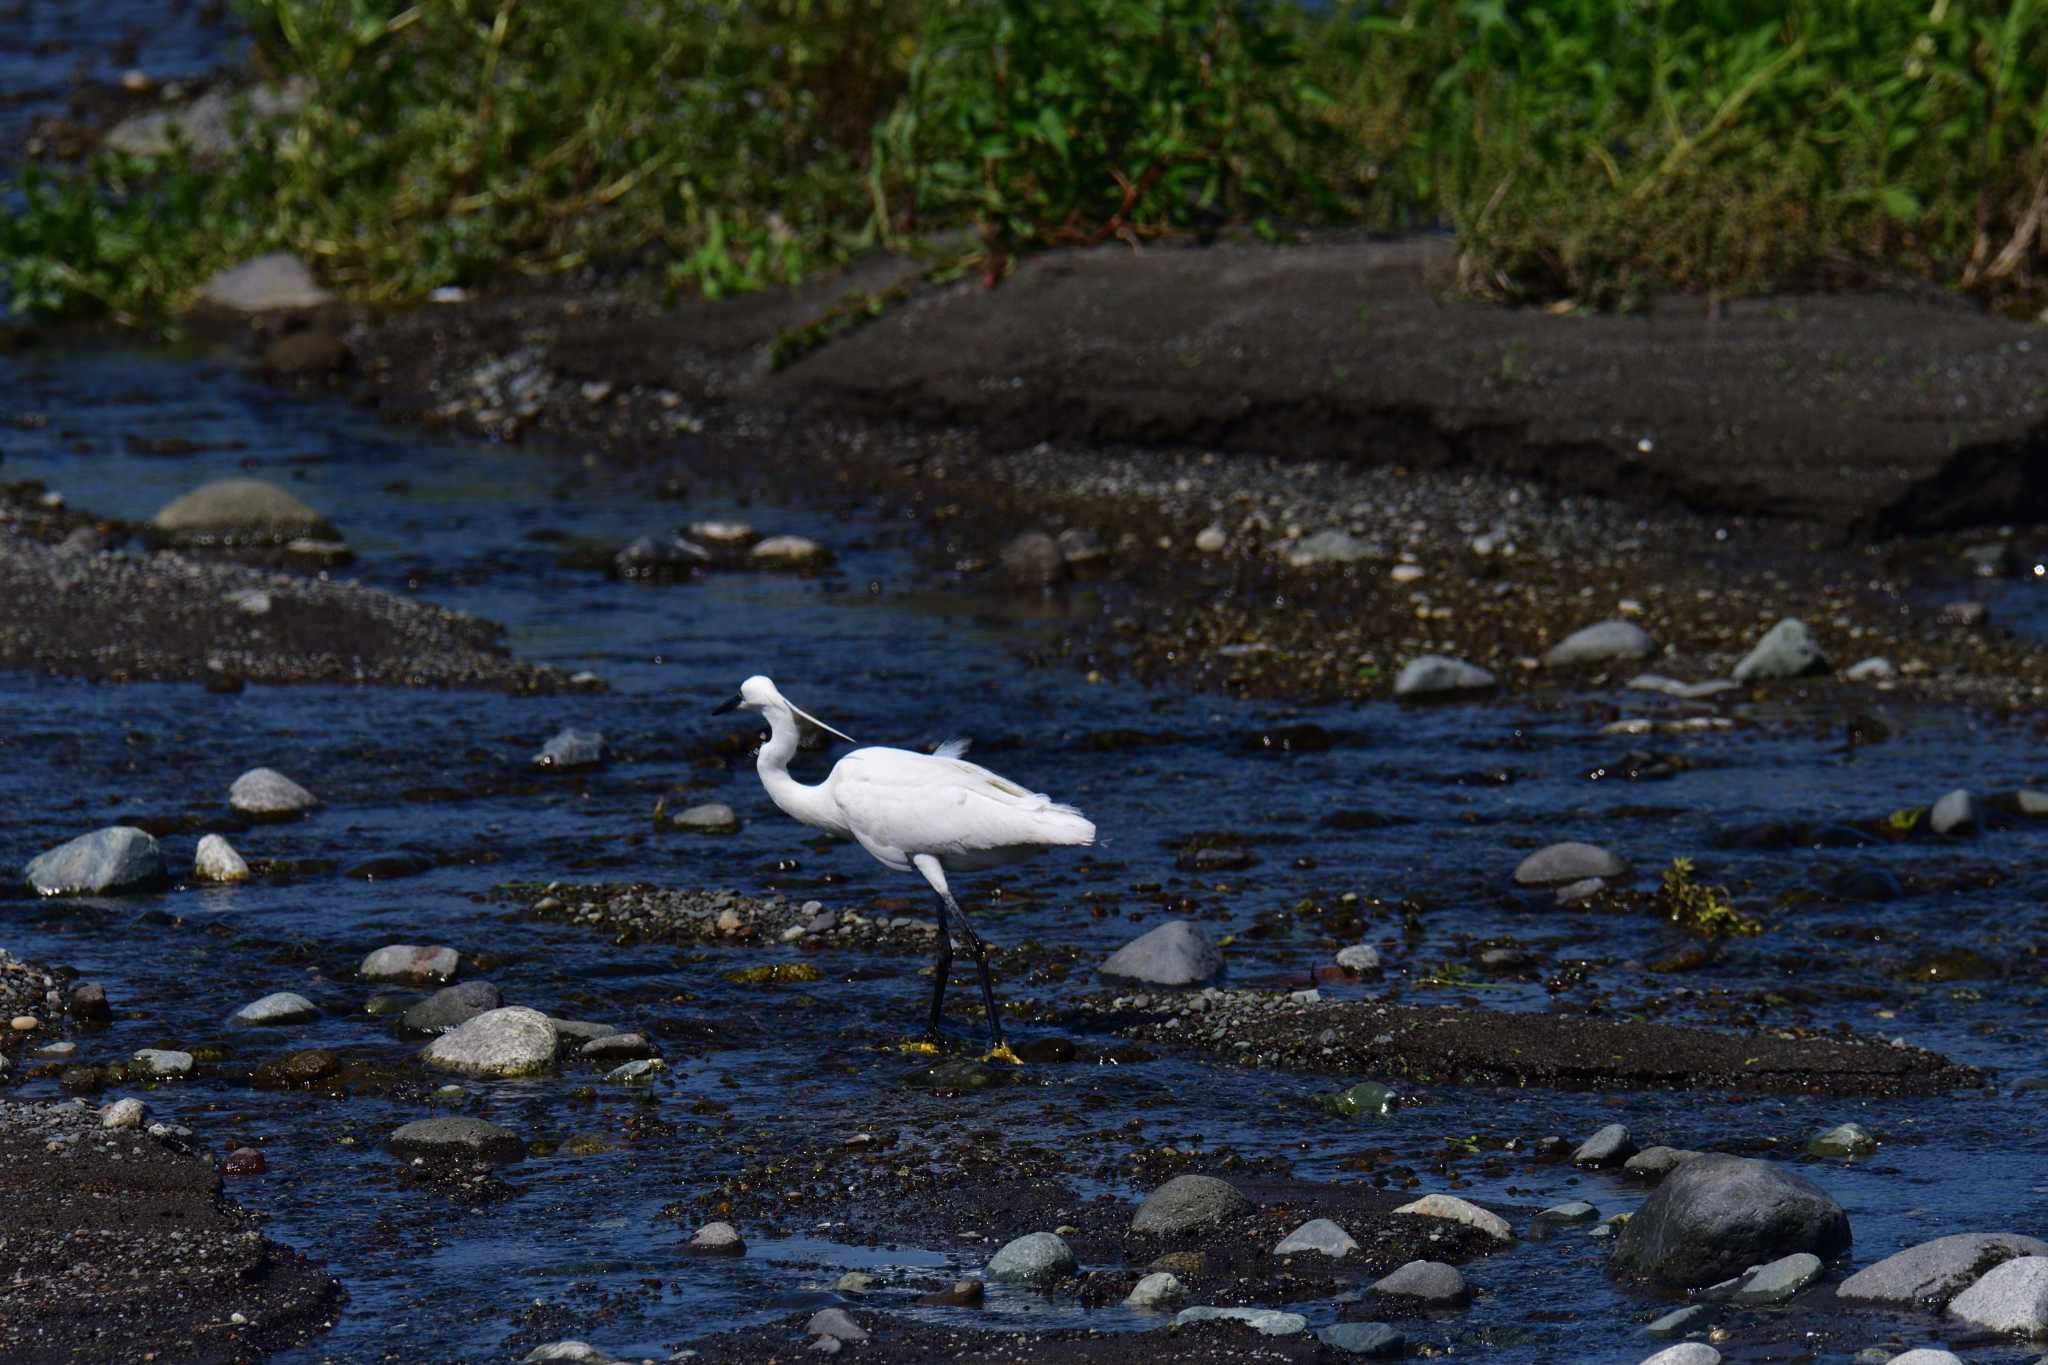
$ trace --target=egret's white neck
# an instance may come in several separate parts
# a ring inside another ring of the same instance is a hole
[[[799,729],[793,713],[786,705],[768,705],[761,711],[770,724],[770,738],[758,752],[757,771],[770,798],[782,811],[800,822],[844,835],[849,833],[836,802],[822,784],[806,786],[789,775],[788,764],[798,750]]]

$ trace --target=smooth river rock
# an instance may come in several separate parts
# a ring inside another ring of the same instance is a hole
[[[469,980],[445,987],[406,1009],[400,1017],[401,1027],[418,1034],[442,1034],[502,1005],[501,993],[494,984],[484,980]]]
[[[1825,1191],[1804,1177],[1762,1160],[1707,1153],[1676,1167],[1622,1229],[1612,1261],[1616,1269],[1637,1272],[1676,1289],[1710,1285],[1744,1272],[1748,1267],[1799,1251],[1810,1251],[1825,1260],[1844,1252],[1852,1242],[1848,1215]]]
[[[193,874],[195,880],[229,883],[247,880],[251,874],[246,860],[220,835],[208,834],[200,840],[195,851]]]
[[[282,821],[301,815],[317,804],[317,800],[307,789],[275,770],[265,767],[249,770],[236,779],[230,788],[228,804],[235,813],[255,821]]]
[[[1465,661],[1439,655],[1425,655],[1409,661],[1397,676],[1393,690],[1396,697],[1411,698],[1435,697],[1488,690],[1496,686],[1498,680],[1491,672]]]
[[[1127,1306],[1150,1310],[1158,1310],[1185,1300],[1186,1292],[1183,1282],[1170,1271],[1154,1271],[1142,1277],[1124,1301]]]
[[[165,879],[163,859],[157,840],[146,831],[130,826],[113,826],[79,836],[30,860],[24,867],[24,877],[37,893],[47,896],[116,894],[153,888]]]
[[[1770,629],[1735,667],[1731,676],[1738,682],[1793,678],[1826,672],[1831,665],[1807,626],[1797,619],[1787,618]]]
[[[1122,947],[1100,966],[1103,975],[1168,986],[1199,985],[1212,979],[1222,970],[1222,957],[1206,929],[1190,920],[1170,920]]]
[[[1973,799],[1968,789],[1958,788],[1946,793],[1936,801],[1929,813],[1929,826],[1937,835],[1952,836],[1977,832],[1979,820]]]
[[[433,1041],[420,1055],[428,1066],[469,1075],[506,1077],[536,1074],[552,1067],[558,1040],[554,1025],[544,1013],[525,1007],[509,1006],[482,1013]]]
[[[1992,1269],[1948,1302],[1948,1317],[1991,1332],[2037,1338],[2048,1336],[2048,1257],[2028,1256],[2010,1259]]]
[[[1250,1210],[1253,1204],[1227,1181],[1205,1175],[1189,1174],[1174,1177],[1148,1195],[1133,1216],[1131,1227],[1136,1233],[1173,1234],[1234,1218]]]
[[[291,253],[273,252],[223,270],[208,280],[201,293],[202,302],[242,313],[315,307],[330,301],[334,296],[319,285],[305,263]]]
[[[1718,1365],[1722,1358],[1721,1353],[1712,1346],[1702,1342],[1683,1342],[1663,1349],[1645,1358],[1639,1365]]]
[[[1379,1295],[1408,1298],[1430,1307],[1458,1307],[1470,1303],[1470,1288],[1459,1270],[1446,1263],[1414,1259],[1369,1286],[1372,1292]]]
[[[247,1027],[275,1027],[309,1022],[319,1017],[320,1011],[309,999],[295,992],[275,992],[243,1006],[232,1015],[232,1022]]]
[[[1274,1247],[1274,1255],[1289,1255],[1315,1252],[1334,1258],[1340,1258],[1358,1249],[1358,1244],[1345,1229],[1330,1219],[1318,1218],[1305,1222]]]
[[[358,968],[358,976],[367,981],[423,984],[434,981],[447,981],[457,973],[461,960],[460,954],[451,947],[437,945],[427,946],[404,944],[383,946],[367,955]]]
[[[1565,885],[1589,878],[1614,878],[1624,874],[1627,866],[1619,857],[1601,846],[1577,841],[1567,841],[1549,845],[1527,855],[1517,865],[1514,875],[1517,884],[1542,887]]]
[[[1034,1232],[1017,1238],[1004,1245],[989,1261],[986,1273],[989,1280],[1002,1283],[1040,1283],[1072,1275],[1077,1269],[1074,1254],[1065,1239],[1052,1232]]]
[[[152,519],[157,529],[178,534],[215,534],[252,533],[283,540],[329,530],[324,520],[316,510],[280,486],[260,478],[236,477],[205,483],[163,506]]]
[[[1505,1243],[1513,1240],[1512,1229],[1502,1217],[1454,1195],[1431,1194],[1392,1210],[1398,1214],[1431,1217],[1461,1223],[1483,1232],[1497,1241]]]
[[[1749,1270],[1729,1296],[1729,1301],[1738,1305],[1754,1305],[1783,1302],[1794,1297],[1818,1279],[1824,1269],[1821,1260],[1809,1252],[1797,1252]]]
[[[407,1123],[392,1133],[388,1141],[391,1148],[404,1156],[465,1157],[496,1161],[517,1161],[525,1155],[525,1142],[511,1130],[479,1118],[464,1116],[449,1116],[422,1119]]]
[[[1572,1160],[1575,1165],[1601,1167],[1623,1163],[1638,1150],[1627,1128],[1622,1123],[1607,1124],[1584,1141],[1574,1152]]]
[[[1936,1310],[1999,1264],[2020,1257],[2048,1257],[2048,1242],[2012,1232],[1958,1233],[1914,1245],[1851,1275],[1836,1288],[1840,1298],[1906,1309]]]
[[[1323,1346],[1342,1355],[1366,1359],[1387,1359],[1398,1358],[1406,1354],[1407,1344],[1405,1334],[1387,1324],[1375,1322],[1340,1322],[1318,1330],[1316,1336]]]
[[[1620,660],[1638,660],[1650,657],[1657,652],[1656,642],[1639,626],[1626,620],[1608,620],[1581,629],[1568,636],[1544,654],[1542,661],[1546,668],[1561,668]]]

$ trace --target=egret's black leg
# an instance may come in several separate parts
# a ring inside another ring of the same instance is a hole
[[[947,985],[952,955],[951,939],[948,924],[948,908],[949,896],[942,896],[938,916],[938,954],[934,976],[934,982],[925,1041],[936,1044],[941,1041],[940,1025],[944,993]]]
[[[956,919],[965,942],[976,963],[988,1021],[992,1049],[999,1049],[1005,1046],[992,987],[987,948],[950,894],[946,894],[943,898],[952,915]],[[942,916],[942,935],[945,921]]]

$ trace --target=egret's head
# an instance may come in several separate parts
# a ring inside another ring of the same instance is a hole
[[[715,714],[738,710],[748,710],[772,714],[777,710],[792,714],[839,738],[852,742],[851,737],[824,723],[795,705],[782,695],[771,680],[763,675],[754,675],[743,682],[738,693],[715,709]]]

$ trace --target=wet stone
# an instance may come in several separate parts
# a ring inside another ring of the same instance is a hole
[[[1585,627],[1568,636],[1544,654],[1542,661],[1546,668],[1563,668],[1621,660],[1637,660],[1647,658],[1656,653],[1656,643],[1641,627],[1624,620],[1610,620]]]
[[[581,1045],[577,1055],[594,1060],[619,1061],[649,1058],[656,1055],[656,1049],[642,1034],[631,1032],[623,1032],[590,1039]]]
[[[1640,1178],[1661,1179],[1684,1162],[1701,1155],[1695,1151],[1659,1145],[1644,1149],[1624,1162],[1623,1169],[1626,1174]]]
[[[1585,1200],[1576,1200],[1542,1209],[1536,1216],[1543,1221],[1565,1224],[1594,1221],[1599,1215],[1597,1207]]]
[[[1620,1164],[1638,1151],[1627,1127],[1617,1123],[1604,1126],[1580,1145],[1573,1154],[1572,1160],[1575,1165],[1598,1167]]]
[[[1034,1232],[1015,1239],[1003,1246],[988,1263],[986,1274],[991,1281],[1006,1283],[1041,1283],[1075,1274],[1076,1263],[1072,1250],[1064,1238],[1052,1232]]]
[[[1645,1358],[1639,1365],[1718,1365],[1722,1358],[1720,1352],[1710,1345],[1698,1342],[1683,1342],[1659,1351]]]
[[[1134,1215],[1130,1226],[1135,1233],[1174,1234],[1234,1218],[1250,1210],[1251,1202],[1233,1186],[1223,1180],[1204,1175],[1191,1174],[1174,1177],[1148,1195]]]
[[[1614,1257],[1616,1268],[1643,1274],[1674,1288],[1695,1288],[1715,1283],[1760,1262],[1807,1250],[1829,1258],[1849,1248],[1851,1237],[1848,1219],[1841,1206],[1810,1180],[1765,1161],[1709,1153],[1684,1163],[1670,1174],[1621,1230]]]
[[[1732,676],[1739,682],[1795,678],[1828,671],[1829,662],[1808,627],[1800,620],[1787,618],[1770,629],[1735,667]]]
[[[1189,920],[1170,920],[1125,945],[1105,961],[1099,970],[1105,975],[1165,986],[1199,985],[1212,979],[1222,970],[1221,954],[1205,929]]]
[[[618,551],[611,560],[610,571],[613,577],[629,581],[674,583],[691,579],[712,561],[712,555],[701,546],[679,536],[640,536]]]
[[[1859,1124],[1850,1121],[1820,1134],[1808,1142],[1806,1150],[1809,1155],[1824,1158],[1868,1156],[1876,1151],[1878,1144],[1875,1138]]]
[[[1959,788],[1950,791],[1936,801],[1929,814],[1929,825],[1937,835],[1953,836],[1976,832],[1979,823],[1974,803],[1968,789]]]
[[[998,569],[1005,582],[1016,588],[1045,588],[1057,583],[1065,576],[1066,562],[1057,542],[1052,536],[1040,531],[1027,531],[1011,539],[998,554]]]
[[[1795,1296],[1819,1278],[1823,1268],[1821,1260],[1810,1253],[1800,1252],[1777,1259],[1748,1272],[1729,1299],[1739,1306],[1782,1302]]]
[[[1362,976],[1377,975],[1381,970],[1381,959],[1378,950],[1369,944],[1353,944],[1339,950],[1335,959],[1338,966]]]
[[[1170,1271],[1153,1271],[1141,1278],[1125,1300],[1127,1306],[1141,1309],[1158,1310],[1185,1301],[1186,1289],[1181,1280]]]
[[[728,804],[717,801],[692,806],[671,816],[670,823],[675,829],[702,834],[730,834],[738,831],[740,824],[736,811]]]
[[[98,1111],[102,1127],[109,1129],[136,1129],[142,1126],[146,1110],[144,1101],[129,1096],[104,1106]]]
[[[499,1162],[521,1160],[525,1154],[525,1142],[511,1130],[479,1118],[464,1116],[447,1116],[414,1120],[395,1130],[388,1140],[390,1147],[401,1156],[422,1156],[430,1158],[471,1158]]]
[[[531,759],[533,766],[554,770],[565,770],[591,766],[601,763],[606,756],[605,741],[600,731],[565,728],[549,739]]]
[[[1275,1255],[1290,1255],[1306,1253],[1318,1253],[1334,1258],[1341,1258],[1358,1249],[1358,1244],[1347,1231],[1329,1218],[1317,1218],[1303,1224],[1273,1248]]]
[[[737,1256],[744,1255],[746,1248],[743,1238],[731,1223],[723,1221],[715,1221],[698,1228],[688,1244],[693,1251],[706,1254]]]
[[[1403,667],[1395,680],[1394,693],[1397,697],[1418,698],[1484,691],[1496,687],[1497,679],[1491,672],[1462,660],[1436,655],[1425,655],[1412,660]]]
[[[250,870],[247,863],[225,838],[216,834],[208,834],[201,839],[195,851],[193,877],[197,880],[227,883],[243,881],[249,878]]]
[[[1950,1300],[1947,1311],[1950,1318],[1987,1331],[2036,1338],[2048,1335],[2048,1257],[2026,1256],[2008,1260],[1995,1267]]]
[[[486,1012],[500,1007],[502,1000],[500,991],[494,984],[484,980],[470,980],[445,987],[406,1009],[401,1016],[400,1024],[407,1031],[418,1034],[442,1034]]]
[[[1517,865],[1514,875],[1516,883],[1527,886],[1558,886],[1589,878],[1614,878],[1622,875],[1626,869],[1622,860],[1605,848],[1579,841],[1566,841],[1549,845],[1526,856]]]
[[[73,987],[67,1005],[68,1010],[74,1019],[91,1023],[102,1023],[111,1019],[111,1011],[104,988],[96,982],[82,982]]]
[[[1946,1350],[1935,1348],[1916,1348],[1899,1354],[1888,1356],[1883,1365],[1966,1365],[1961,1358]]]
[[[1844,677],[1851,682],[1883,681],[1896,678],[1898,670],[1888,658],[1873,656],[1859,661],[1845,670]]]
[[[289,820],[303,814],[317,804],[316,798],[306,789],[282,774],[270,768],[255,768],[244,773],[231,784],[228,801],[231,810],[248,819],[259,821]]]
[[[164,867],[160,848],[154,836],[134,826],[113,826],[80,836],[35,857],[24,868],[24,876],[34,890],[45,896],[116,894],[153,888],[164,880]]]
[[[1263,1335],[1276,1336],[1296,1335],[1308,1331],[1308,1321],[1303,1315],[1285,1311],[1247,1307],[1217,1307],[1204,1305],[1182,1309],[1173,1320],[1176,1326],[1205,1321],[1239,1321]]]
[[[295,992],[275,992],[243,1006],[232,1015],[232,1023],[251,1027],[273,1027],[305,1023],[317,1018],[321,1011],[309,1000]]]
[[[1561,906],[1579,904],[1593,899],[1608,889],[1608,881],[1603,877],[1594,876],[1573,881],[1557,888],[1554,897],[1555,903]]]
[[[1319,1097],[1318,1104],[1327,1112],[1340,1117],[1384,1117],[1395,1112],[1399,1099],[1391,1086],[1378,1082],[1360,1082],[1338,1093]]]
[[[1848,1276],[1835,1290],[1839,1298],[1875,1303],[1905,1309],[1937,1309],[1996,1265],[2018,1257],[2048,1257],[2048,1242],[2012,1232],[1958,1233],[1912,1246]]]
[[[784,534],[767,537],[754,545],[748,555],[749,566],[757,569],[780,570],[801,570],[825,563],[831,556],[818,542],[799,535]]]
[[[626,1062],[608,1071],[603,1078],[606,1083],[627,1086],[637,1086],[651,1084],[666,1068],[666,1063],[659,1058],[643,1058]]]
[[[1652,1337],[1666,1338],[1683,1336],[1695,1330],[1704,1330],[1711,1322],[1715,1311],[1712,1305],[1701,1303],[1690,1304],[1665,1314],[1651,1322],[1643,1330]]]
[[[1513,1241],[1513,1235],[1509,1225],[1499,1216],[1457,1196],[1432,1194],[1395,1209],[1394,1213],[1438,1218],[1461,1223],[1474,1228],[1501,1242]]]
[[[1326,1347],[1345,1355],[1368,1359],[1396,1359],[1406,1353],[1407,1346],[1405,1335],[1387,1324],[1372,1322],[1342,1322],[1320,1329],[1316,1334],[1318,1340]]]
[[[1445,1263],[1417,1259],[1404,1264],[1369,1287],[1378,1295],[1408,1298],[1430,1307],[1461,1307],[1471,1301],[1470,1289],[1461,1273],[1454,1267]]]
[[[622,1365],[615,1358],[593,1347],[589,1343],[575,1339],[564,1339],[539,1345],[520,1359],[520,1365],[554,1365],[559,1362],[565,1365]]]
[[[460,954],[452,948],[438,945],[424,946],[399,944],[382,947],[369,954],[358,967],[358,977],[371,981],[422,984],[433,981],[446,981],[455,975],[460,965]]]
[[[135,1051],[131,1059],[144,1074],[165,1077],[183,1076],[190,1073],[195,1063],[193,1055],[189,1051],[146,1048]]]
[[[826,1308],[815,1313],[807,1322],[805,1330],[808,1335],[819,1336],[841,1341],[866,1341],[870,1334],[843,1310],[838,1308]]]
[[[557,1046],[557,1034],[553,1024],[543,1013],[524,1007],[510,1006],[481,1013],[432,1042],[420,1056],[431,1067],[477,1076],[518,1076],[538,1073],[552,1066]]]

